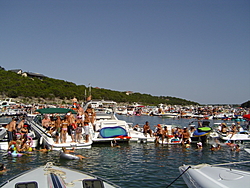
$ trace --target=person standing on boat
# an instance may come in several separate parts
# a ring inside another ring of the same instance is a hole
[[[60,115],[55,116],[57,117],[56,121],[55,122],[55,129],[56,133],[55,134],[56,138],[56,142],[54,143],[58,144],[59,142],[59,137],[61,136],[60,132],[61,134],[61,124],[62,124],[61,120]]]
[[[67,135],[68,126],[69,124],[67,118],[66,117],[66,115],[62,121],[61,132],[61,140],[62,138],[61,143],[66,143],[67,136],[66,133]]]
[[[16,131],[17,133],[21,133],[21,129],[23,128],[25,119],[23,117],[22,119],[18,124],[16,127]]]
[[[88,116],[87,114],[89,121],[90,124],[90,121],[93,127],[94,131],[96,131],[96,128],[94,123],[96,118],[96,115],[94,109],[90,106],[92,105],[89,105],[85,112],[87,112]],[[86,113],[85,114],[86,116]]]
[[[69,124],[68,127],[68,135],[71,136],[72,142],[75,142],[75,137],[74,133],[73,124],[75,122],[75,118],[73,114],[72,115],[71,111],[69,111],[66,116]]]
[[[13,117],[11,122],[6,126],[8,137],[8,142],[12,141],[13,139],[13,134],[16,130],[16,119]]]
[[[89,142],[89,124],[91,121],[90,116],[91,118],[91,113],[88,113],[87,109],[84,113],[84,121],[83,122],[84,126],[83,126],[85,134],[85,141],[86,143]]]

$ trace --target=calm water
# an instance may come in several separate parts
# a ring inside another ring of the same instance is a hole
[[[243,150],[239,152],[231,152],[227,146],[222,147],[221,151],[211,152],[209,149],[209,145],[204,147],[202,151],[197,151],[194,143],[189,151],[178,145],[156,145],[153,143],[146,144],[131,143],[127,144],[122,144],[120,148],[113,148],[108,145],[104,145],[94,146],[90,149],[76,151],[78,153],[90,158],[81,161],[73,160],[60,160],[58,151],[54,151],[46,153],[35,152],[27,156],[23,156],[18,158],[14,158],[7,156],[6,152],[0,150],[0,162],[6,164],[9,170],[6,175],[0,176],[0,183],[23,171],[45,164],[50,161],[54,162],[54,164],[69,167],[83,171],[89,172],[109,180],[112,182],[125,188],[159,187],[160,188],[166,187],[179,176],[178,167],[184,164],[196,164],[205,163],[214,164],[250,160],[250,154],[249,154]],[[141,117],[133,116],[135,117],[118,116],[119,119],[123,119],[129,122],[144,124],[147,120],[152,126],[159,123],[179,125],[183,127],[188,125],[191,120],[184,119],[176,120],[164,118],[143,116]],[[182,178],[180,178],[170,187],[183,188],[187,187]],[[244,164],[241,168],[246,170],[250,170],[250,165]]]

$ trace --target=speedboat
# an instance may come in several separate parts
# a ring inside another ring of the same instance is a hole
[[[131,137],[130,142],[146,143],[151,142],[155,142],[155,137],[150,137],[150,135],[148,132],[147,134],[143,133],[143,128],[141,127],[133,128],[133,124],[132,123],[128,123],[129,127],[129,136]]]
[[[8,150],[9,143],[8,142],[8,138],[7,131],[6,127],[9,122],[11,122],[12,118],[15,117],[18,119],[18,116],[1,116],[0,119],[0,149],[3,150]],[[35,133],[33,129],[31,128],[30,124],[27,123],[27,119],[24,124],[28,127],[28,133],[27,135],[28,141],[27,141],[30,146],[30,147],[34,148],[37,147],[38,143],[38,138]],[[17,138],[21,137],[21,133],[16,133]]]
[[[56,138],[54,134],[55,133],[49,133],[42,125],[42,120],[45,114],[57,114],[63,116],[70,111],[72,114],[76,114],[76,112],[75,111],[71,109],[61,108],[45,108],[43,109],[36,110],[41,114],[37,114],[34,118],[29,119],[29,123],[36,133],[37,137],[39,137],[39,144],[41,145],[43,144],[48,146],[53,150],[61,150],[63,146],[64,147],[68,149],[70,149],[74,147],[76,149],[90,149],[92,144],[92,140],[90,138],[89,142],[86,142],[82,140],[79,144],[79,142],[72,142],[72,138],[67,133],[66,143],[60,143],[62,142],[56,143]],[[83,133],[84,135],[84,131],[83,129]]]
[[[123,120],[119,120],[116,116],[116,107],[117,103],[113,101],[103,101],[105,100],[100,101],[90,100],[91,101],[87,101],[83,108],[85,112],[87,108],[90,107],[95,110],[95,118],[94,125],[90,124],[90,136],[94,144],[95,143],[109,143],[113,140],[115,140],[119,142],[127,142],[130,140],[129,131],[129,126],[127,122]]]
[[[245,187],[249,187],[249,183],[250,173],[249,171],[240,170],[231,168],[232,167],[221,167],[224,165],[236,164],[245,163],[249,163],[250,161],[247,161],[243,162],[236,162],[214,165],[205,164],[193,165],[184,165],[179,167],[179,170],[185,182],[189,188],[196,188],[200,187],[213,188],[226,188]]]
[[[74,188],[81,188],[79,187],[86,188],[94,187],[107,188],[114,188],[118,186],[104,179],[91,174],[80,171],[74,170],[60,166],[55,166],[49,161],[45,166],[41,166],[22,173],[16,176],[1,184],[0,187],[4,188],[15,187],[29,187],[36,188],[40,187],[45,188],[58,187],[69,188],[67,187]]]
[[[224,141],[230,141],[228,140],[236,142],[238,141],[242,142],[246,141],[250,141],[250,132],[248,130],[240,129],[240,131],[235,133],[236,134],[233,134],[229,131],[226,133],[222,133],[219,127],[221,123],[215,123],[214,126],[214,132],[216,132],[219,138]],[[230,125],[226,124],[228,131],[229,129],[230,130],[229,126]]]

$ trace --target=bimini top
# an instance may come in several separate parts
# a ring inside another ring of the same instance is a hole
[[[36,112],[38,112],[42,114],[56,114],[54,113],[61,114],[65,114],[69,112],[72,112],[72,114],[76,114],[76,111],[72,110],[73,109],[59,108],[44,108],[42,109],[37,109]]]

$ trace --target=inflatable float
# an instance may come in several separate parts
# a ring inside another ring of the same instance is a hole
[[[115,127],[106,127],[101,129],[100,132],[100,136],[103,138],[112,138],[120,136],[124,136],[125,137],[127,136],[127,132],[124,128],[117,126]]]
[[[213,129],[209,127],[201,127],[197,129],[199,133],[200,132],[209,132]]]
[[[199,137],[207,135],[211,132],[210,131],[208,132],[200,132],[197,130],[195,130],[193,134],[194,137]]]
[[[66,154],[68,153],[61,152],[60,155],[61,160],[62,159],[74,160],[78,160],[81,159],[77,156],[73,154]]]

